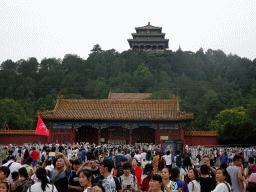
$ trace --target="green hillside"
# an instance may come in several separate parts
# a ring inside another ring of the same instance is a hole
[[[120,53],[115,50],[102,50],[99,45],[95,45],[91,51],[89,57],[85,60],[76,55],[67,54],[63,59],[50,58],[46,58],[39,62],[36,58],[22,59],[16,62],[9,60],[4,61],[1,65],[0,76],[0,123],[8,122],[10,129],[34,129],[36,124],[36,115],[38,111],[52,110],[56,103],[57,95],[63,95],[67,99],[106,99],[109,92],[149,93],[153,93],[152,99],[171,99],[173,94],[179,96],[182,111],[193,113],[195,118],[193,122],[184,129],[201,130],[219,129],[212,122],[221,111],[238,107],[242,107],[251,119],[254,118],[254,101],[256,97],[256,58],[252,61],[246,58],[241,58],[236,55],[227,55],[221,50],[210,50],[205,51],[201,49],[194,53],[183,51],[180,49],[175,52],[169,50],[162,52],[152,52],[128,50]]]

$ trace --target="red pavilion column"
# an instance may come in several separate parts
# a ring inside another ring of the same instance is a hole
[[[129,130],[129,144],[132,144],[132,125]]]
[[[98,129],[98,144],[101,143],[101,124]]]
[[[75,126],[73,123],[71,131],[71,143],[76,142],[76,133]]]
[[[109,130],[109,140],[112,140],[112,130]]]
[[[158,125],[155,131],[155,143],[158,144],[160,143],[160,134],[159,127]]]
[[[51,139],[53,134],[53,127],[52,122],[50,128],[49,132],[49,136],[47,138],[47,143],[51,143]]]

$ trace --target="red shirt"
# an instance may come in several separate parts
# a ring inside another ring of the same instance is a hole
[[[147,192],[149,189],[149,183],[150,179],[148,176],[144,178],[142,183],[141,188],[142,190]]]
[[[35,151],[34,150],[31,154],[31,156],[33,160],[34,161],[38,160],[39,154],[39,152]]]
[[[136,167],[135,170],[135,175],[137,179],[137,184],[138,186],[141,185],[141,179],[142,169],[140,167]]]

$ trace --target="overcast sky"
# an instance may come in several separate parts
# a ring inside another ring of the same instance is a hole
[[[232,53],[242,57],[246,57],[252,60],[256,58],[256,0],[223,0],[219,1],[197,0],[182,0],[178,1],[169,0],[165,1],[157,0],[152,1],[148,0],[131,0],[127,1],[113,0],[77,0],[71,1],[61,0],[46,0],[42,1],[36,0],[0,0],[0,63],[8,59],[15,61],[32,57],[36,57],[39,62],[44,58],[63,58],[65,54],[76,54],[85,60],[95,44],[99,44],[103,50],[115,49],[119,52],[130,49],[127,39],[132,38],[131,33],[135,33],[135,27],[144,26],[149,22],[154,26],[162,27],[162,32],[166,34],[166,38],[169,39],[169,50],[176,51],[180,44],[182,51],[191,51],[195,52],[202,47],[206,51],[210,48],[215,50],[219,49],[223,50],[226,54]]]

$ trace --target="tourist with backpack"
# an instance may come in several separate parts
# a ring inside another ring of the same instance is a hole
[[[36,170],[35,174],[37,178],[37,182],[28,188],[27,192],[57,192],[57,190],[55,186],[49,183],[46,173],[46,169],[41,167]]]
[[[180,171],[182,163],[182,162],[180,154],[180,151],[177,151],[177,155],[174,157],[175,167],[177,167]]]
[[[119,180],[120,186],[121,184],[122,191],[126,192],[131,191],[137,191],[137,180],[135,176],[136,175],[131,174],[131,169],[132,167],[130,163],[126,163],[122,165],[123,174],[118,178]]]
[[[77,159],[72,162],[72,166],[73,170],[70,172],[69,177],[69,182],[68,186],[69,192],[76,192],[83,191],[83,187],[80,185],[79,180],[79,174],[77,174],[78,169],[81,167],[81,163],[80,159]]]
[[[187,186],[186,182],[180,180],[180,172],[178,168],[174,168],[173,167],[172,172],[171,180],[176,182],[177,183],[176,187],[177,186],[173,191],[175,192],[179,191],[177,192],[189,192],[188,186]]]
[[[182,181],[186,181],[184,182],[189,183],[188,174],[189,169],[192,168],[193,168],[190,158],[188,156],[184,158],[180,172],[181,180]]]
[[[256,173],[256,165],[254,163],[254,157],[249,157],[249,164],[246,168],[246,172],[245,175],[246,173],[246,178],[248,178],[252,173]]]
[[[192,169],[189,169],[188,176],[190,180],[188,187],[189,188],[189,192],[201,192],[201,188],[199,180],[199,175],[197,171],[198,170],[194,168],[190,168]]]
[[[246,187],[247,191],[248,192],[255,192],[256,190],[256,173],[252,173],[249,177],[248,179],[247,188]]]

